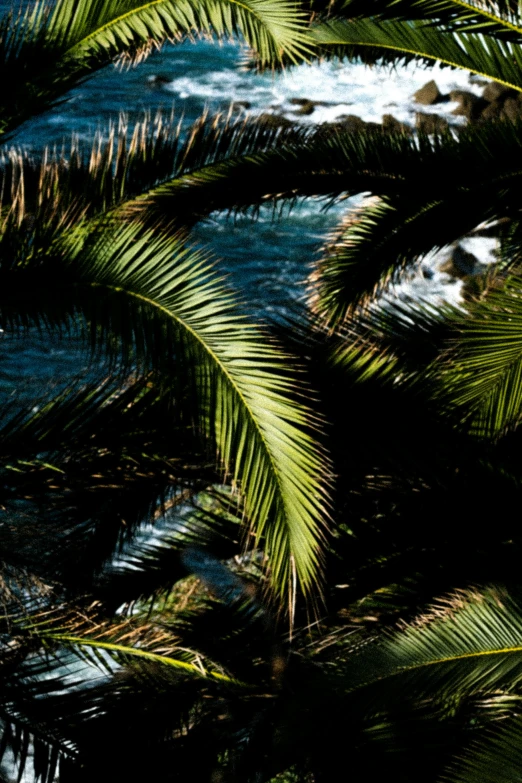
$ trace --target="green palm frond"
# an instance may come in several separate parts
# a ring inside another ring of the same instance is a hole
[[[106,2],[87,0],[74,4],[67,0],[61,0],[54,8],[49,21],[48,34],[51,41],[56,43],[64,53],[64,61],[94,64],[100,58],[105,61],[127,51],[131,52],[162,43],[166,39],[175,40],[186,34],[201,33],[220,37],[240,35],[258,53],[262,65],[274,63],[284,54],[297,60],[307,51],[304,18],[304,13],[298,10],[298,5],[290,0],[248,0],[241,2],[234,0],[192,3],[185,0],[174,2],[170,0],[110,0]]]
[[[502,591],[491,589],[483,593],[459,593],[435,606],[432,612],[398,631],[387,639],[369,644],[359,652],[355,652],[339,665],[348,692],[357,693],[371,685],[373,698],[368,694],[368,705],[375,699],[382,705],[399,694],[408,692],[412,698],[428,698],[440,701],[483,693],[494,693],[500,690],[516,694],[522,681],[522,612],[519,602]]]
[[[11,90],[0,100],[0,127],[4,133],[13,130],[22,122],[53,105],[69,90],[94,71],[120,57],[137,60],[153,48],[168,40],[172,41],[199,34],[230,38],[239,35],[256,51],[260,66],[275,65],[284,57],[295,62],[303,59],[310,50],[304,14],[292,0],[200,0],[196,3],[189,0],[110,0],[106,3],[99,0],[60,0],[52,5],[40,0],[35,6],[17,15],[8,15],[0,25],[0,78],[9,79]]]
[[[441,783],[484,783],[514,783],[519,779],[522,766],[522,722],[520,716],[509,720],[494,732],[490,732],[478,741],[459,758],[441,778]]]
[[[286,358],[269,339],[235,312],[234,299],[214,277],[204,256],[182,246],[176,237],[155,238],[132,223],[129,227],[103,228],[87,238],[77,231],[23,268],[6,271],[3,300],[0,304],[1,321],[10,329],[31,324],[47,328],[82,329],[93,350],[107,349],[117,362],[122,356],[128,362],[178,376],[194,392],[199,426],[215,444],[218,461],[243,498],[256,541],[264,537],[274,586],[281,595],[293,595],[295,583],[310,595],[317,589],[327,504],[327,462],[312,434],[318,425],[309,409],[300,399],[299,383],[286,366]]]
[[[382,63],[415,60],[428,64],[437,61],[444,65],[465,70],[497,81],[518,90],[522,90],[520,71],[522,63],[522,51],[518,45],[519,39],[514,43],[496,36],[488,36],[488,23],[478,32],[446,31],[443,25],[436,27],[432,21],[372,19],[361,18],[355,20],[333,19],[320,22],[311,29],[312,38],[324,56],[353,59],[359,57],[366,61]],[[517,37],[521,32],[517,27]]]
[[[522,412],[522,314],[521,303],[522,281],[518,277],[510,276],[501,287],[492,289],[483,300],[472,304],[467,314],[454,319],[457,331],[454,347],[448,352],[446,365],[434,373],[440,384],[440,397],[451,409],[456,408],[472,432],[483,437],[498,437],[518,426]]]
[[[517,0],[502,0],[492,3],[487,0],[392,0],[353,0],[342,7],[334,7],[334,14],[354,19],[365,18],[432,21],[437,26],[444,25],[444,30],[450,33],[459,31],[484,32],[490,37],[498,37],[520,43],[522,32],[522,21]]]

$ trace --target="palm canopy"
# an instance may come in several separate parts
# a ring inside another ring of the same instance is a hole
[[[436,138],[271,130],[258,123],[217,127],[203,120],[186,143],[173,133],[137,131],[129,146],[100,143],[90,157],[75,151],[69,161],[24,161],[13,155],[4,173],[0,314],[5,327],[20,333],[33,328],[79,336],[117,377],[67,390],[35,411],[5,412],[0,471],[10,478],[2,501],[11,524],[0,527],[6,558],[4,597],[11,617],[1,617],[3,741],[24,768],[32,744],[36,776],[51,780],[61,753],[60,779],[142,778],[150,772],[173,779],[185,759],[192,760],[192,779],[206,781],[225,771],[232,780],[265,779],[292,766],[328,780],[349,736],[355,757],[370,748],[371,775],[380,780],[396,744],[429,708],[431,715],[419,728],[419,748],[436,727],[433,780],[472,731],[473,700],[489,700],[492,721],[520,694],[520,604],[499,592],[459,596],[410,627],[383,638],[365,633],[368,623],[384,624],[387,610],[411,617],[442,587],[494,573],[514,580],[519,560],[506,569],[506,550],[517,555],[517,523],[505,510],[520,491],[516,460],[506,457],[506,432],[519,422],[518,278],[469,313],[419,313],[413,321],[423,328],[413,347],[393,317],[372,317],[371,307],[390,281],[433,246],[462,235],[483,218],[517,217],[518,130],[505,125]],[[332,637],[293,643],[279,637],[276,619],[251,596],[263,581],[263,553],[267,554],[274,590],[293,607],[297,588],[311,595],[321,570],[328,462],[315,440],[324,420],[301,399],[308,388],[288,366],[290,353],[237,315],[234,302],[203,256],[188,245],[186,228],[213,209],[240,210],[317,193],[333,201],[366,189],[378,196],[369,213],[345,226],[327,248],[311,293],[317,328],[299,349],[333,425],[338,529],[327,553],[334,577],[327,596],[346,592],[322,627],[332,628]],[[140,599],[164,598],[188,568],[223,601],[209,611],[162,611],[151,619]],[[162,505],[176,521],[159,542],[139,541],[140,522],[156,519]],[[477,372],[477,356],[499,323],[509,346]],[[452,490],[475,492],[470,523],[463,524],[467,506],[445,511]],[[495,536],[478,537],[472,526],[481,505],[483,520],[495,511]],[[467,328],[480,351],[463,342],[454,367],[440,362]],[[114,762],[114,747],[130,739],[148,752]],[[39,525],[18,513],[20,495],[53,535],[36,538]],[[505,244],[505,268],[517,255],[517,221]],[[64,665],[85,666],[83,683],[63,680]],[[232,565],[246,537],[261,551]],[[505,53],[514,40],[491,24],[491,35]],[[452,539],[457,522],[473,541],[465,550]],[[326,340],[326,357],[311,368],[318,334]],[[491,377],[501,378],[498,408],[491,412]],[[187,504],[210,497],[213,505],[186,516]],[[399,412],[412,420],[408,432],[390,422]],[[425,444],[444,437],[442,454],[431,455]],[[501,435],[499,443],[476,444],[476,435]],[[102,772],[93,748],[112,759]],[[447,14],[448,26],[476,24]],[[247,563],[251,584],[233,574]],[[132,37],[131,54],[138,57],[143,38]],[[441,237],[430,225],[434,215],[445,225]],[[104,669],[99,682],[88,680],[95,665]],[[407,705],[397,711],[397,695],[408,691]],[[420,366],[428,383],[410,383]],[[400,773],[406,781],[418,779],[417,769]],[[49,608],[73,594],[76,603]],[[216,488],[223,480],[232,484],[232,493]],[[409,3],[416,20],[424,5]],[[121,620],[122,603],[134,616]],[[55,594],[48,593],[54,563]],[[230,612],[237,597],[247,606]],[[483,771],[491,761],[473,760]],[[459,28],[459,36],[482,36]],[[497,489],[503,505],[491,503]],[[509,312],[508,325],[496,315]]]
[[[86,610],[60,606],[32,618],[15,620],[11,633],[20,650],[30,644],[33,656],[0,672],[20,713],[3,717],[12,723],[8,740],[23,765],[28,767],[27,744],[36,742],[35,764],[52,777],[60,759],[60,779],[89,780],[106,753],[105,762],[95,774],[108,781],[118,768],[132,777],[143,773],[144,765],[175,780],[174,766],[189,764],[195,780],[201,781],[218,772],[246,780],[265,779],[293,770],[297,781],[331,774],[349,749],[355,763],[366,758],[365,777],[377,781],[386,770],[400,773],[403,781],[417,780],[420,767],[426,780],[465,781],[487,779],[500,760],[502,780],[515,780],[520,742],[516,712],[519,704],[522,651],[520,601],[516,592],[492,588],[450,594],[398,629],[380,632],[333,627],[326,636],[298,636],[293,646],[297,653],[280,661],[286,643],[275,641],[264,618],[252,618],[239,609],[227,614],[210,605],[177,613],[172,605],[146,618],[142,612],[113,624],[105,623],[95,602]],[[125,736],[138,739],[150,751],[115,760],[111,747]],[[82,678],[69,683],[59,671],[64,662]],[[306,688],[281,687],[281,669],[284,682],[300,681]],[[37,680],[44,661],[53,676]],[[28,737],[24,720],[35,726],[34,739]],[[257,650],[258,656],[238,654],[238,643],[248,652]],[[216,622],[220,624],[220,634],[212,635]],[[199,744],[195,762],[189,762]],[[234,741],[239,731],[243,742]],[[261,752],[269,744],[271,753]]]
[[[133,223],[123,229],[119,226],[91,226],[88,233],[77,226],[28,258],[13,265],[12,244],[4,265],[2,322],[10,331],[32,327],[82,333],[95,354],[101,352],[123,369],[155,373],[160,386],[167,384],[173,407],[184,406],[185,426],[195,427],[210,440],[222,469],[238,489],[255,536],[265,539],[274,583],[282,597],[296,580],[306,592],[313,592],[320,561],[321,528],[316,526],[325,506],[326,461],[312,438],[312,417],[306,406],[295,397],[295,380],[284,370],[285,355],[234,312],[233,298],[214,278],[205,258],[183,246],[177,236],[155,238]],[[37,454],[41,449],[37,439],[30,448]],[[54,448],[59,452],[59,430]]]

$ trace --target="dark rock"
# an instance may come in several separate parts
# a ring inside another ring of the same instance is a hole
[[[356,131],[365,130],[367,123],[359,117],[355,115],[342,115],[337,118],[336,125],[346,130],[352,131]]]
[[[303,98],[290,98],[288,102],[293,105],[302,106],[304,106],[310,104],[310,103],[315,104],[316,102],[309,100],[311,99]]]
[[[406,124],[401,122],[392,115],[390,114],[385,114],[382,118],[382,127],[385,132],[400,132],[408,134],[412,134],[412,129]]]
[[[316,103],[310,100],[299,104],[299,108],[291,110],[297,115],[301,115],[303,116],[312,114],[314,111]],[[296,103],[295,99],[293,102],[291,103]]]
[[[413,99],[418,103],[425,105],[430,105],[443,101],[444,97],[440,92],[435,80],[431,80],[414,93]]]
[[[512,97],[516,95],[516,91],[509,87],[497,82],[489,82],[485,88],[482,95],[485,100],[489,102],[497,101],[499,99],[504,99],[508,97]]]
[[[481,274],[485,271],[487,265],[483,264],[474,254],[467,251],[460,244],[456,243],[452,248],[451,254],[447,261],[439,268],[441,272],[445,272],[453,277],[462,279]]]
[[[369,121],[365,123],[365,129],[367,130],[371,130],[378,131],[382,132],[383,128],[383,126],[379,123]]]
[[[481,86],[486,86],[491,83],[488,80],[475,74],[470,74],[469,78],[469,82],[476,85]]]
[[[505,100],[503,104],[501,115],[502,119],[507,119],[513,122],[522,117],[522,105],[514,98],[510,97]]]
[[[152,86],[159,86],[169,84],[173,81],[173,77],[162,74],[153,74],[147,77],[147,82]]]
[[[495,100],[488,104],[481,113],[480,117],[480,121],[489,121],[499,119],[501,115],[503,107],[503,100]]]
[[[458,107],[451,112],[455,115],[465,116],[468,120],[473,121],[479,118],[480,114],[487,107],[487,101],[470,92],[461,90],[454,90],[450,92],[450,99],[459,103]]]
[[[294,127],[294,123],[284,117],[280,115],[267,113],[263,113],[258,118],[260,122],[271,128],[276,128],[280,127],[285,128],[290,127]]]
[[[234,101],[231,106],[232,110],[238,110],[247,109],[251,108],[251,102],[247,101]]]
[[[446,131],[449,127],[448,121],[444,118],[435,114],[429,114],[418,112],[416,115],[416,128],[421,131],[429,134],[436,133],[440,133]]]
[[[461,245],[457,244],[453,251],[451,259],[454,267],[460,276],[466,276],[476,274],[480,271],[482,271],[483,264],[479,261],[475,255],[464,249]]]

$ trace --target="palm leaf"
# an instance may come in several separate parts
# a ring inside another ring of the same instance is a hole
[[[519,125],[506,122],[463,129],[458,138],[449,132],[433,138],[421,133],[417,139],[403,134],[385,134],[376,130],[352,133],[340,127],[286,132],[269,137],[260,131],[256,141],[255,123],[247,126],[252,135],[252,146],[244,150],[232,146],[210,162],[200,158],[195,165],[121,208],[123,215],[135,212],[166,221],[176,219],[189,222],[214,210],[240,211],[258,207],[261,203],[295,203],[304,196],[323,196],[327,206],[349,195],[366,192],[403,201],[415,198],[420,213],[423,207],[458,193],[461,201],[472,198],[472,191],[495,184],[497,201],[519,178],[520,140]],[[483,209],[494,213],[490,199],[485,199]],[[467,212],[462,225],[470,222]],[[501,206],[510,204],[507,196]],[[456,211],[452,205],[449,216]],[[480,217],[469,228],[480,222]]]
[[[124,116],[120,117],[118,125],[110,125],[106,135],[97,134],[92,143],[84,145],[73,140],[68,155],[58,154],[46,148],[40,157],[11,149],[3,153],[1,160],[0,215],[3,240],[23,248],[22,236],[26,234],[30,249],[51,243],[55,230],[62,231],[85,218],[92,218],[130,202],[128,211],[144,212],[143,205],[132,200],[169,180],[192,174],[227,160],[239,158],[272,149],[285,142],[295,140],[303,135],[301,129],[275,129],[253,119],[239,120],[204,114],[186,129],[173,115],[167,118],[158,113],[153,119],[145,118],[130,129]],[[189,204],[177,203],[176,213],[162,216],[171,230],[172,225],[190,225],[210,209],[203,203],[199,205],[191,200]],[[128,213],[123,206],[123,217]]]
[[[5,297],[0,305],[1,319],[9,329],[31,323],[46,328],[72,328],[73,323],[82,325],[93,350],[107,346],[110,355],[134,363],[175,375],[197,391],[196,403],[200,426],[215,443],[219,461],[240,492],[256,538],[264,536],[274,585],[282,597],[295,581],[310,595],[317,588],[327,495],[325,487],[326,462],[311,433],[316,426],[309,410],[300,400],[295,379],[285,366],[285,356],[261,333],[235,313],[232,296],[214,279],[205,257],[181,246],[177,238],[154,238],[134,224],[124,228],[102,229],[87,239],[77,231],[26,268],[6,272]]]
[[[262,65],[276,62],[283,55],[300,60],[306,50],[306,38],[304,26],[304,15],[291,0],[248,0],[240,3],[235,0],[224,2],[201,2],[196,5],[187,1],[174,3],[169,0],[154,0],[148,3],[141,0],[110,0],[102,3],[98,0],[86,0],[76,5],[67,0],[61,0],[54,8],[49,23],[49,37],[64,51],[65,62],[94,62],[101,57],[105,61],[123,52],[150,47],[151,43],[159,44],[166,39],[174,40],[188,33],[214,34],[219,37],[240,35],[257,52]]]
[[[519,602],[502,592],[493,589],[481,594],[465,593],[457,594],[435,607],[432,613],[393,634],[390,638],[367,646],[339,665],[348,691],[355,693],[371,685],[373,697],[368,694],[368,704],[384,703],[395,698],[399,692],[408,692],[412,698],[428,698],[440,701],[482,693],[495,693],[500,689],[509,693],[518,693],[522,679],[522,614]]]
[[[522,727],[520,716],[510,720],[495,731],[489,733],[467,750],[465,754],[451,765],[450,769],[443,775],[442,780],[454,783],[509,783],[515,783],[520,777],[520,770],[522,766],[522,749],[521,745]]]
[[[454,320],[458,330],[458,341],[448,355],[446,367],[442,369],[440,377],[441,386],[440,397],[451,407],[455,406],[476,435],[488,437],[498,437],[519,425],[522,409],[522,343],[521,339],[522,315],[520,305],[521,279],[511,275],[502,287],[491,290],[483,300],[472,305],[468,314]]]
[[[52,5],[40,0],[34,6],[16,16],[8,15],[0,24],[0,75],[10,80],[12,98],[5,94],[0,104],[0,127],[5,132],[11,131],[22,122],[55,104],[69,90],[93,72],[121,56],[136,60],[166,40],[179,40],[186,36],[202,34],[228,38],[239,35],[258,53],[260,66],[277,64],[283,56],[293,61],[301,60],[309,50],[304,15],[291,0],[203,0],[199,2],[164,0],[112,0],[105,2],[98,0],[60,0]]]
[[[515,89],[521,90],[520,68],[522,63],[522,52],[516,44],[487,34],[487,25],[478,33],[445,31],[444,26],[437,27],[430,21],[361,19],[353,20],[333,19],[318,23],[311,31],[312,38],[325,56],[354,59],[359,56],[380,62],[417,60],[426,64],[437,61],[444,65],[463,69],[490,78]]]
[[[334,14],[354,19],[365,18],[432,21],[437,27],[443,25],[446,32],[487,32],[488,38],[492,36],[515,42],[520,42],[521,33],[519,8],[517,0],[502,0],[492,3],[487,0],[395,0],[391,2],[387,0],[350,0],[343,8],[337,7]]]

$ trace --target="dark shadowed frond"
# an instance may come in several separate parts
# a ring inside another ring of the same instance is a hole
[[[159,114],[153,119],[147,117],[130,128],[124,116],[120,117],[118,126],[110,125],[106,134],[97,134],[93,142],[87,145],[72,140],[70,148],[52,152],[46,149],[40,157],[12,150],[3,153],[1,164],[0,207],[0,225],[4,241],[23,246],[21,235],[27,234],[31,247],[48,244],[53,235],[52,230],[63,230],[85,217],[91,218],[131,201],[128,211],[123,209],[124,218],[130,211],[142,213],[146,210],[138,201],[134,204],[132,200],[162,183],[217,165],[221,162],[276,148],[280,144],[301,138],[305,134],[300,128],[278,129],[252,119],[234,120],[229,117],[204,115],[184,130],[174,116],[166,117]],[[179,202],[174,213],[160,215],[168,226],[190,225],[213,206],[188,199],[188,203]]]
[[[505,40],[520,42],[522,33],[522,19],[517,0],[501,0],[497,2],[489,0],[393,0],[351,0],[351,2],[333,4],[332,11],[334,15],[347,17],[353,19],[367,18],[407,20],[422,20],[430,22],[437,26],[443,26],[448,33],[461,31],[484,32],[489,36],[499,37]]]
[[[456,333],[452,347],[448,352],[445,365],[434,370],[440,385],[439,394],[450,408],[461,413],[461,417],[474,434],[485,437],[498,437],[519,426],[522,413],[522,309],[521,304],[522,282],[517,276],[510,276],[502,285],[489,291],[482,300],[471,304],[466,313],[455,319]]]
[[[522,766],[522,722],[519,716],[503,722],[495,731],[490,731],[484,735],[470,747],[451,766],[440,779],[445,783],[514,783],[519,779]]]
[[[165,220],[185,215],[202,217],[212,210],[244,210],[260,204],[286,201],[290,204],[305,196],[324,196],[326,205],[350,195],[364,192],[418,203],[418,209],[449,198],[458,191],[463,203],[479,188],[494,187],[500,197],[519,178],[518,165],[521,155],[519,125],[506,122],[462,129],[458,137],[450,131],[438,136],[420,135],[416,138],[400,133],[386,134],[379,130],[354,132],[335,126],[297,132],[291,130],[271,138],[260,132],[261,149],[256,150],[254,144],[245,154],[232,148],[229,155],[210,163],[180,174],[127,205],[122,209]],[[456,223],[455,209],[452,205],[448,212]],[[466,210],[461,225],[467,225],[469,216]],[[481,209],[492,211],[490,199]],[[466,230],[480,222],[480,217]],[[250,127],[255,135],[255,122]]]

